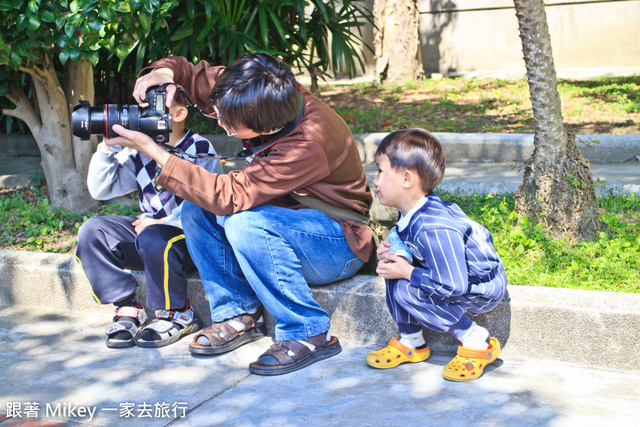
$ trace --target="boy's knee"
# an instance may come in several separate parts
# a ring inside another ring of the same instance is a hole
[[[78,245],[82,244],[87,243],[94,240],[98,237],[98,233],[103,229],[104,225],[104,221],[102,217],[92,217],[85,221],[81,226],[78,231]]]

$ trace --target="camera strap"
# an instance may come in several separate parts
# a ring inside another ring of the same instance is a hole
[[[169,145],[165,143],[159,144],[170,153],[197,159],[219,159],[223,163],[229,160],[245,159],[260,153],[271,147],[284,138],[296,128],[297,128],[305,112],[305,102],[303,93],[301,91],[301,101],[298,113],[295,119],[287,124],[280,130],[272,135],[271,134],[266,142],[258,146],[249,147],[233,156],[221,156],[203,153],[194,155],[189,154],[178,148]]]

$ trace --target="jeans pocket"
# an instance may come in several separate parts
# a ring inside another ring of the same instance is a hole
[[[339,276],[335,280],[337,281],[349,278],[356,274],[357,272],[363,264],[363,261],[356,257],[355,258],[348,260]]]

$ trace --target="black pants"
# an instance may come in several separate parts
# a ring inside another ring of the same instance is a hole
[[[187,249],[182,228],[161,224],[147,226],[138,236],[132,224],[137,218],[125,216],[90,217],[79,229],[76,256],[92,288],[94,297],[101,304],[114,303],[127,297],[135,292],[137,283],[132,273],[124,270],[145,270],[146,281],[147,305],[151,310],[183,308],[187,299],[187,281],[184,274],[194,267]]]

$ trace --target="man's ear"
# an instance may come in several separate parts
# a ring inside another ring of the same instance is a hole
[[[188,109],[184,106],[179,106],[181,107],[176,108],[172,115],[174,121],[179,122],[183,121],[187,118],[188,114]]]

